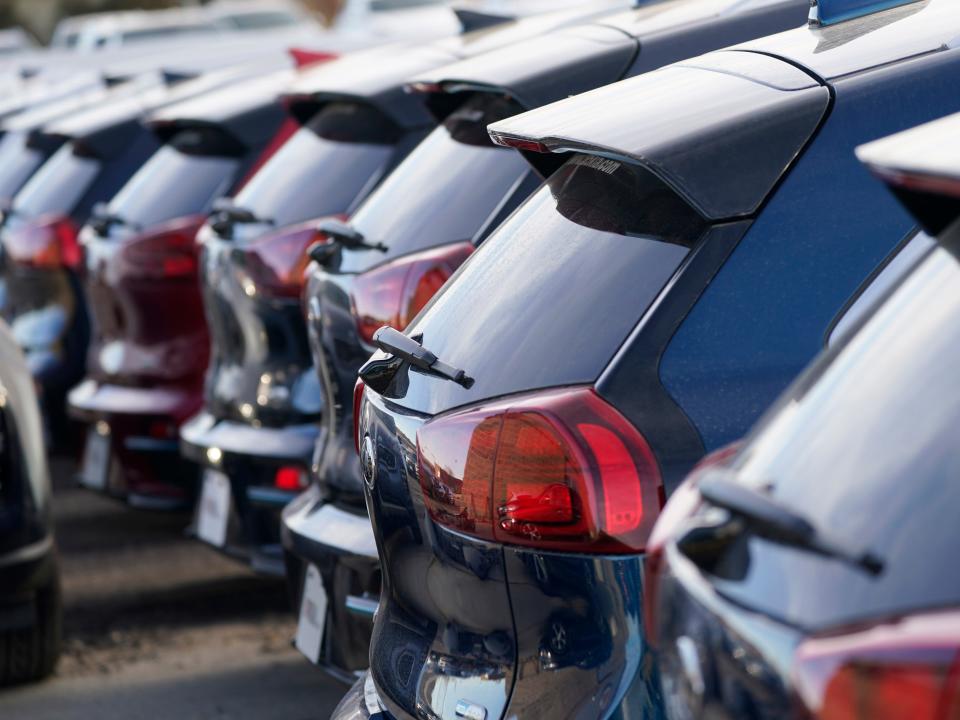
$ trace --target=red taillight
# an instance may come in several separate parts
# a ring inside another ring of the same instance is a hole
[[[642,553],[661,504],[661,479],[658,466],[646,441],[624,417],[588,387],[547,391],[515,398],[434,419],[418,431],[418,470],[426,506],[432,518],[441,525],[487,540],[546,549],[595,553]]]
[[[352,302],[359,333],[365,343],[372,345],[374,332],[386,324],[401,331],[408,325],[474,250],[472,243],[464,242],[433,249],[405,257],[372,270],[357,277],[353,291]]]
[[[306,269],[311,260],[307,251],[315,242],[328,240],[325,236],[317,231],[317,219],[289,227],[266,235],[241,251],[244,258],[243,270],[248,274],[254,285],[245,288],[249,294],[263,293],[278,297],[299,298],[302,291]]]
[[[173,220],[158,226],[149,232],[131,239],[122,245],[119,256],[123,273],[128,276],[142,278],[167,279],[196,276],[198,269],[198,247],[195,236],[205,220],[202,216],[191,216]]]
[[[304,470],[295,466],[285,466],[277,469],[274,478],[274,484],[277,489],[292,492],[298,491],[306,487],[307,483],[307,476]]]
[[[363,380],[358,378],[355,384],[353,395],[353,429],[355,448],[358,455],[360,451],[360,410],[365,388]]]
[[[802,705],[801,714],[818,720],[911,720],[918,718],[933,720],[955,720],[960,717],[960,612],[942,612],[912,617],[890,624],[836,636],[814,638],[803,643],[795,654],[794,681]]]
[[[27,222],[10,230],[5,237],[4,246],[9,257],[16,262],[24,265],[47,268],[75,268],[81,263],[81,253],[76,226],[70,218],[60,215],[46,215]]]

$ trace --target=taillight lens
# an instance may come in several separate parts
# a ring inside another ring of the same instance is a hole
[[[353,428],[355,448],[358,455],[360,451],[360,408],[362,403],[365,386],[363,380],[358,378],[355,384],[353,395]]]
[[[427,510],[438,524],[487,540],[544,549],[593,553],[641,553],[661,506],[661,475],[650,448],[638,431],[590,388],[581,387],[547,391],[506,400],[431,420],[418,431],[418,471]]]
[[[374,333],[382,326],[388,325],[402,331],[408,325],[474,250],[474,246],[467,241],[437,248],[401,258],[358,276],[354,285],[352,303],[359,333],[365,343],[372,346]]]
[[[290,492],[296,492],[306,487],[308,483],[307,473],[304,470],[296,466],[282,466],[275,471],[274,484],[277,489]]]
[[[916,616],[893,623],[838,636],[816,638],[803,642],[795,655],[794,680],[802,706],[800,715],[819,720],[905,720],[919,718],[934,720],[960,719],[960,612],[944,612]]]
[[[75,268],[82,262],[77,227],[70,218],[62,215],[46,215],[26,222],[13,228],[5,235],[4,246],[9,257],[18,263],[35,267],[50,268]]]
[[[289,227],[264,236],[246,247],[237,251],[243,258],[242,268],[253,285],[244,283],[245,290],[250,295],[261,293],[274,297],[299,298],[303,288],[306,269],[311,260],[307,251],[315,242],[327,240],[326,236],[317,231],[317,219]]]
[[[161,224],[149,232],[123,243],[119,253],[122,270],[125,275],[133,277],[161,279],[186,278],[196,277],[198,269],[198,245],[196,241],[197,232],[204,222],[203,216],[191,216],[174,220]]]

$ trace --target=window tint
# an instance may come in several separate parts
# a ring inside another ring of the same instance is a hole
[[[87,157],[81,157],[75,154],[73,143],[67,143],[62,147],[36,172],[17,195],[12,206],[16,214],[33,217],[56,212],[69,214],[88,189],[96,177],[101,167],[100,161]]]
[[[0,203],[11,199],[43,161],[44,155],[38,150],[27,146],[27,133],[9,132],[0,139]]]
[[[389,247],[388,253],[344,252],[340,270],[344,272],[360,272],[394,257],[441,244],[473,239],[486,230],[521,182],[530,172],[528,165],[516,151],[492,145],[486,130],[487,124],[522,111],[518,105],[502,98],[480,96],[468,102],[436,129],[397,167],[377,190],[354,214],[353,226],[370,240]]]
[[[895,253],[874,276],[837,322],[830,334],[828,345],[832,345],[860,323],[868,313],[894,286],[934,245],[935,241],[923,232],[915,234],[903,247],[899,248]]]
[[[325,215],[345,212],[351,208],[358,196],[380,176],[392,157],[398,130],[379,113],[360,106],[344,103],[336,103],[326,107],[311,122],[296,133],[254,176],[237,195],[236,204],[279,226],[290,224]]]
[[[424,345],[452,366],[465,368],[476,383],[469,389],[411,372],[405,401],[416,410],[432,413],[451,407],[523,390],[594,381],[706,228],[704,221],[652,175],[635,167],[601,158],[576,155],[484,243],[411,330],[424,333]]]
[[[206,212],[214,200],[227,191],[232,183],[239,161],[234,158],[185,154],[167,144],[142,166],[110,203],[109,213],[137,225],[145,227],[176,218]]]
[[[868,549],[884,561],[884,571],[875,577],[842,563],[767,543],[751,542],[747,576],[734,591],[804,625],[830,625],[854,619],[960,602],[960,574],[954,572],[960,505],[960,391],[956,373],[960,356],[960,262],[948,251],[939,247],[914,270],[857,333],[808,379],[794,388],[758,430],[735,468],[744,481],[769,484],[776,500],[796,509],[848,547]]]

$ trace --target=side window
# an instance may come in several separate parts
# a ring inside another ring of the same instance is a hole
[[[878,302],[918,261],[928,253],[936,242],[923,231],[916,231],[911,238],[897,247],[878,269],[861,287],[858,292],[838,317],[828,334],[826,345],[830,347],[859,324]]]

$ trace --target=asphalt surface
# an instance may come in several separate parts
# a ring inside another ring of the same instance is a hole
[[[69,480],[72,462],[58,458],[52,462],[55,490],[55,508],[64,592],[64,651],[55,675],[44,683],[0,691],[1,720],[166,720],[244,720],[251,718],[278,720],[326,719],[347,688],[313,667],[291,647],[295,624],[282,582],[260,578],[182,534],[189,517],[137,511],[74,486]]]

